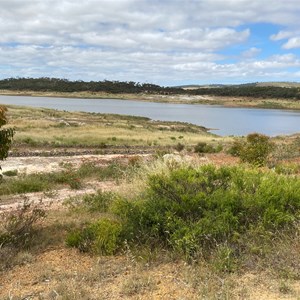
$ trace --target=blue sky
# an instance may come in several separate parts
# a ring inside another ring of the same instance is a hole
[[[267,81],[300,81],[300,9],[299,0],[251,0],[159,0],[84,0],[0,0],[0,78],[15,77],[58,77],[73,80],[113,80],[147,82],[165,85],[223,83],[239,83]]]

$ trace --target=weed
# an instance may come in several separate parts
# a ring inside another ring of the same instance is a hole
[[[32,206],[32,204],[27,201],[24,201],[23,205],[15,211],[7,213],[4,217],[1,223],[0,236],[0,248],[7,245],[13,245],[19,248],[24,248],[29,243],[33,230],[33,225],[38,221],[45,216],[45,211],[36,207]]]
[[[27,251],[34,241],[34,234],[35,232],[34,227],[41,219],[45,217],[45,211],[36,207],[27,201],[25,201],[17,210],[6,213],[2,213],[0,225],[0,270],[4,270],[13,266],[27,263],[33,261],[33,256]]]
[[[300,173],[300,166],[299,164],[287,163],[280,163],[282,164],[277,164],[275,167],[275,172],[278,174],[291,175]]]
[[[217,248],[216,252],[213,259],[212,258],[212,262],[214,269],[218,272],[232,272],[236,270],[236,260],[234,256],[234,252],[232,248],[224,244]]]

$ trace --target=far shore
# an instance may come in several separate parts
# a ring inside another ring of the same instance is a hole
[[[300,101],[294,100],[281,99],[271,98],[267,99],[246,97],[229,97],[198,95],[172,95],[150,94],[136,94],[120,93],[116,94],[112,93],[96,92],[88,92],[90,91],[82,92],[46,92],[26,91],[22,91],[0,90],[0,95],[5,96],[26,96],[39,97],[74,98],[97,99],[110,99],[133,100],[152,102],[188,104],[222,105],[228,107],[241,107],[256,108],[277,109],[300,110]]]

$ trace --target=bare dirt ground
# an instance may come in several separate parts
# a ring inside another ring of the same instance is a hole
[[[8,159],[1,163],[2,167],[2,172],[4,173],[8,171],[16,171],[20,174],[47,173],[61,171],[63,168],[63,164],[71,164],[76,168],[80,166],[83,162],[88,160],[90,162],[96,161],[98,165],[106,165],[116,159],[127,159],[129,156],[117,155],[79,155],[77,156],[64,156],[42,157],[35,156],[23,157],[9,157]],[[14,210],[24,202],[25,200],[35,204],[40,204],[40,206],[46,209],[55,209],[62,204],[64,200],[71,197],[94,193],[98,190],[102,190],[104,191],[116,188],[116,184],[113,182],[104,182],[92,181],[85,184],[84,187],[79,190],[74,190],[69,188],[65,188],[47,192],[28,193],[23,195],[14,195],[2,196],[0,200],[0,213],[7,211]]]
[[[16,170],[20,173],[24,173],[28,174],[41,172],[44,173],[48,173],[63,170],[63,164],[71,164],[75,167],[77,167],[85,161],[88,160],[93,163],[93,160],[97,160],[97,164],[101,163],[106,166],[107,164],[115,159],[125,159],[129,156],[116,154],[112,154],[110,155],[84,155],[62,156],[45,156],[47,157],[39,156],[17,157],[8,157],[5,161],[1,162],[2,170],[3,172],[7,171]]]

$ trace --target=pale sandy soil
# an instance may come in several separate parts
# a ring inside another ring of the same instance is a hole
[[[59,171],[63,169],[62,164],[66,164],[70,163],[75,168],[77,167],[86,161],[97,163],[97,165],[106,165],[116,159],[127,159],[127,156],[119,155],[80,155],[78,156],[69,156],[39,157],[35,156],[31,157],[10,157],[1,163],[2,168],[2,172],[17,170],[19,174],[46,173]],[[1,196],[0,201],[0,213],[3,212],[16,209],[19,206],[26,200],[32,203],[41,205],[41,207],[48,209],[54,209],[61,205],[64,201],[66,199],[77,196],[94,193],[98,190],[110,190],[116,188],[116,184],[113,182],[104,182],[92,181],[85,184],[80,190],[75,190],[68,188],[64,188],[46,192],[29,193],[20,195],[15,195]]]
[[[33,173],[48,173],[63,170],[63,164],[71,163],[75,167],[77,167],[84,162],[88,160],[90,162],[97,162],[97,165],[106,165],[115,159],[125,159],[129,156],[127,156],[116,154],[110,155],[87,155],[65,156],[51,156],[43,157],[39,156],[19,157],[9,157],[1,163],[3,174],[7,171],[16,170],[20,173],[30,174]]]

